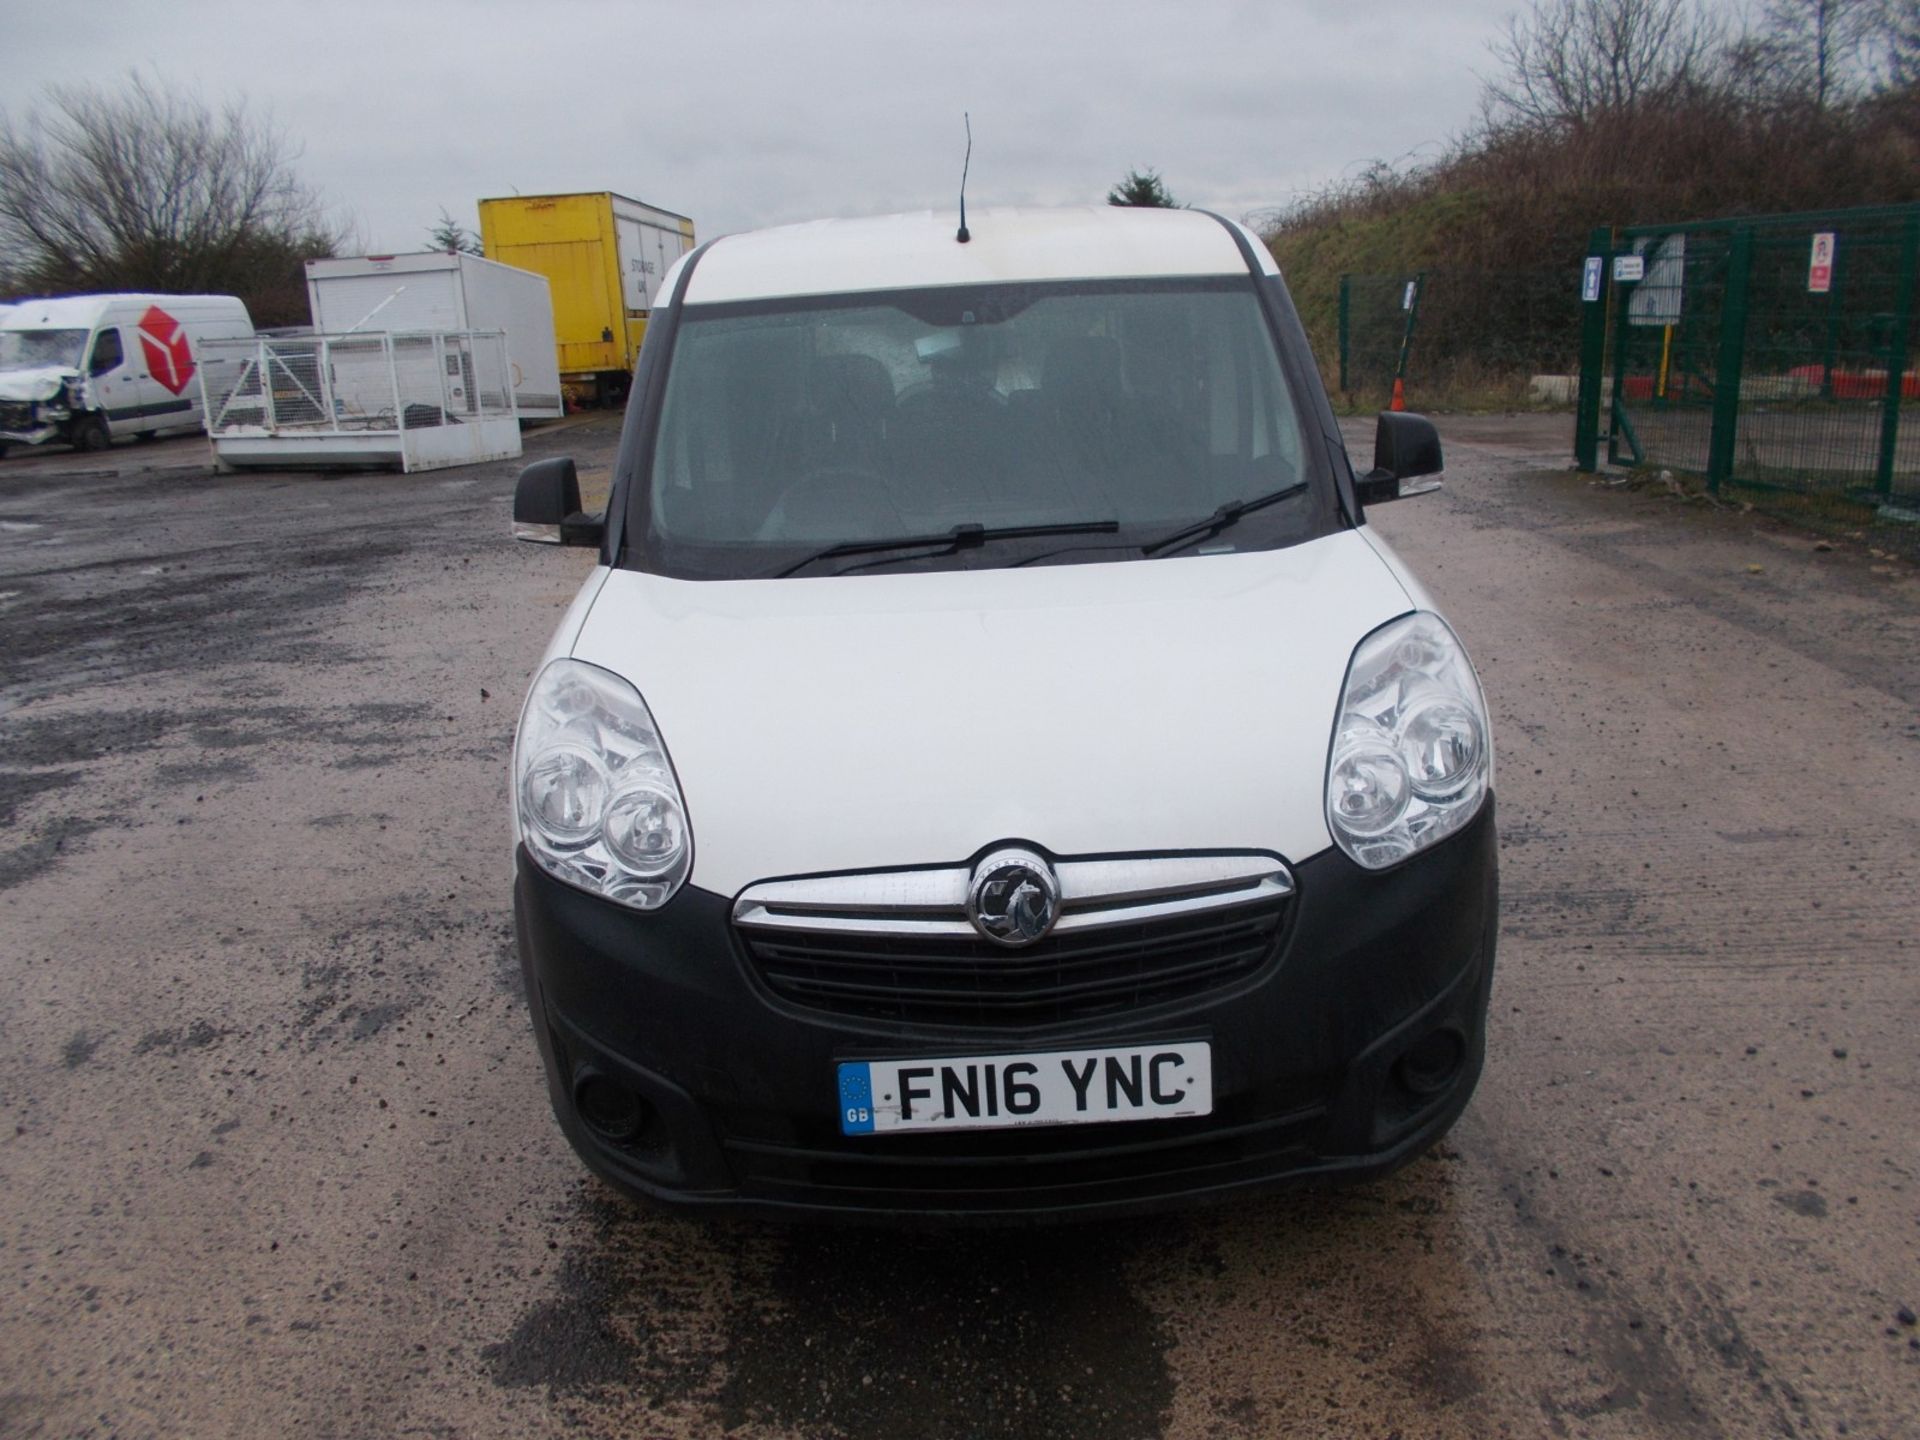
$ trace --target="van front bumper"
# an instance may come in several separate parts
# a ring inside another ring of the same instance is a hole
[[[1397,1169],[1426,1150],[1464,1110],[1481,1070],[1497,931],[1497,838],[1491,797],[1468,829],[1388,872],[1366,872],[1334,848],[1294,865],[1295,899],[1274,950],[1256,972],[1231,988],[1133,1013],[1040,1028],[932,1028],[849,1017],[791,1005],[763,986],[731,921],[732,899],[688,886],[657,913],[636,912],[555,881],[520,851],[515,891],[516,930],[533,1025],[558,1121],[587,1166],[628,1192],[689,1207],[790,1215],[1006,1219],[1135,1212],[1216,1198],[1307,1177],[1363,1178]],[[1213,1113],[1203,1117],[949,1133],[842,1136],[835,1076],[838,1062],[880,1056],[954,1056],[1107,1047],[1196,1038],[1212,1045]]]
[[[0,402],[0,444],[39,445],[61,438],[71,413],[66,407],[62,406],[56,411],[42,402]]]

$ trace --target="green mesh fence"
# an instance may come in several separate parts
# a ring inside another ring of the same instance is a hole
[[[1915,271],[1920,242],[1920,206],[1761,217],[1613,231],[1598,259],[1605,267],[1604,292],[1587,307],[1586,371],[1598,364],[1603,324],[1606,361],[1598,383],[1583,386],[1582,436],[1607,434],[1607,458],[1615,464],[1664,468],[1700,477],[1714,493],[1733,488],[1745,502],[1829,529],[1843,530],[1906,552],[1920,552],[1920,378],[1915,377]]]
[[[1577,279],[1563,271],[1434,269],[1406,274],[1350,274],[1341,277],[1338,312],[1337,372],[1327,378],[1347,404],[1362,408],[1387,402],[1396,376],[1402,378],[1409,408],[1446,408],[1492,404],[1571,404],[1580,338],[1580,301]]]

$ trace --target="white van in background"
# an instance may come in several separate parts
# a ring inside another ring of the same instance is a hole
[[[63,442],[81,450],[103,450],[116,438],[197,431],[204,427],[196,348],[205,338],[250,337],[255,331],[243,302],[233,296],[118,294],[63,297],[19,302],[0,316],[0,455],[8,445]]]

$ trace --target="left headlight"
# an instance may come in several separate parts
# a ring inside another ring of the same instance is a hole
[[[1351,660],[1328,760],[1325,813],[1333,838],[1354,861],[1369,869],[1385,869],[1459,830],[1475,816],[1490,786],[1491,744],[1484,699],[1469,660],[1450,628],[1435,613],[1417,612],[1378,628],[1359,643]]]
[[[636,689],[620,677],[584,662],[563,658],[551,662],[536,679],[522,714],[514,751],[515,812],[519,837],[536,863],[559,879],[635,908],[649,911],[666,903],[685,880],[691,865],[692,837],[683,799],[665,747],[648,709]]]

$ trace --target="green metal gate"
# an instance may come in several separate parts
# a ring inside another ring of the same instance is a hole
[[[1920,205],[1597,230],[1590,244],[1583,294],[1583,339],[1575,457],[1581,469],[1594,470],[1603,433],[1610,463],[1661,467],[1704,476],[1711,491],[1732,484],[1823,503],[1860,520],[1920,521],[1920,380],[1909,369],[1916,352],[1915,262],[1920,259]]]

